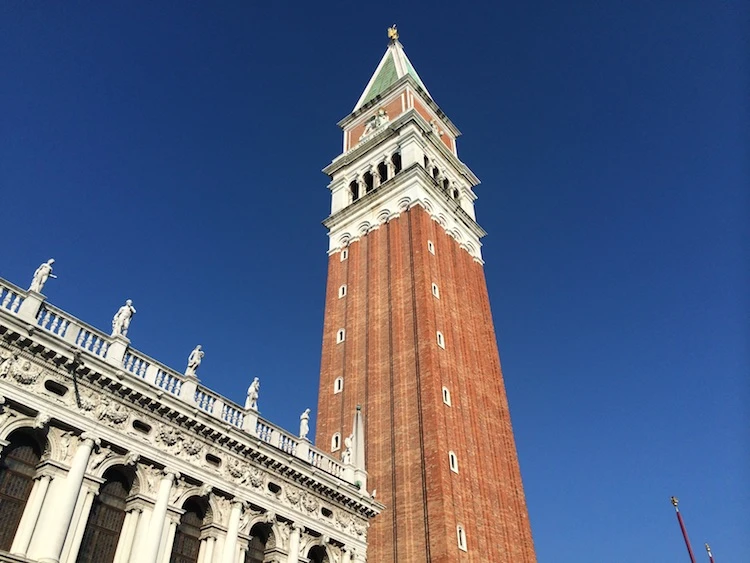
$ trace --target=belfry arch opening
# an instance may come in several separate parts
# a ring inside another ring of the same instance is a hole
[[[381,162],[377,167],[377,172],[379,176],[380,183],[385,183],[388,179],[388,168],[385,162]]]
[[[365,187],[365,193],[371,192],[374,188],[374,178],[372,173],[368,171],[363,176],[363,180]]]
[[[394,153],[391,159],[394,167],[394,174],[397,174],[401,172],[402,168],[402,162],[400,153]]]
[[[359,189],[359,185],[357,181],[352,181],[349,185],[349,189],[351,201],[353,202],[358,200],[360,196]]]

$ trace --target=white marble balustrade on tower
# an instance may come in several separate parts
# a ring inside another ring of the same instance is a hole
[[[307,441],[309,411],[302,413],[298,437],[257,416],[259,381],[254,381],[244,407],[206,389],[195,375],[205,352],[198,345],[190,355],[185,373],[178,372],[131,347],[128,332],[136,310],[129,300],[116,313],[110,335],[49,304],[41,292],[52,273],[52,260],[37,269],[29,291],[0,279],[0,561],[59,563],[234,563],[365,562],[368,521],[383,508],[368,494],[365,468],[329,456]],[[357,412],[354,426],[362,423]]]

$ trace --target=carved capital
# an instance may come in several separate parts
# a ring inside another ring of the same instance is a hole
[[[83,433],[80,437],[82,445],[89,445],[93,448],[96,447],[98,448],[101,444],[101,440],[97,436],[92,433],[87,431]]]
[[[39,413],[36,417],[34,421],[33,427],[39,429],[43,429],[49,424],[50,418],[49,414]]]

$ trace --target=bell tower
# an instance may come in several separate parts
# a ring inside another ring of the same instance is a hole
[[[480,239],[486,234],[476,221],[474,188],[480,181],[457,156],[456,139],[461,133],[438,107],[406,55],[394,26],[389,30],[390,44],[352,112],[338,124],[343,130],[343,153],[325,168],[332,197],[331,214],[324,222],[329,234],[329,259],[317,423],[317,445],[342,456],[352,413],[360,404],[364,418],[368,487],[386,507],[368,532],[369,560],[378,563],[470,562],[531,563],[536,561],[484,274]]]

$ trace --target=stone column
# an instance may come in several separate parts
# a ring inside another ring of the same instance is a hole
[[[141,549],[149,532],[149,524],[151,520],[152,511],[151,506],[145,506],[141,508],[141,513],[137,522],[133,543],[129,559],[135,562],[138,561],[139,552]]]
[[[162,536],[169,503],[169,497],[174,479],[180,476],[175,472],[166,470],[160,482],[155,504],[152,512],[147,531],[138,559],[138,563],[156,563],[161,543]]]
[[[243,503],[239,501],[235,501],[232,505],[228,525],[227,532],[222,554],[221,563],[233,563],[236,555],[238,537],[240,520],[242,515],[243,507]]]
[[[11,554],[24,557],[28,551],[29,545],[41,511],[52,477],[48,473],[37,478],[34,483],[30,496],[23,513],[20,523],[10,550]]]
[[[114,563],[127,563],[132,549],[134,538],[140,515],[142,511],[140,508],[134,508],[126,513],[125,518],[116,550],[114,559]]]
[[[72,521],[74,511],[92,449],[98,444],[98,439],[93,438],[90,434],[85,433],[72,459],[71,466],[57,497],[53,499],[54,505],[49,507],[50,518],[46,519],[44,530],[44,542],[40,547],[39,563],[59,563],[60,557],[67,533]]]
[[[237,553],[235,558],[234,563],[244,563],[248,549],[248,545],[246,543],[242,543],[242,544],[238,546]]]
[[[296,523],[293,522],[288,545],[288,563],[298,563],[300,554],[300,540],[303,527]]]
[[[198,563],[212,563],[213,559],[216,539],[214,536],[207,536],[203,541],[201,547],[203,551],[203,559],[199,559]],[[205,544],[205,550],[203,548]]]
[[[88,521],[89,514],[95,497],[99,492],[95,490],[89,489],[83,493],[80,508],[77,505],[73,520],[75,524],[75,531],[71,536],[69,533],[69,538],[63,551],[63,556],[62,561],[75,562]]]
[[[168,526],[163,537],[162,542],[161,555],[158,559],[163,563],[169,563],[171,557],[171,553],[178,523],[173,517],[168,518]]]

